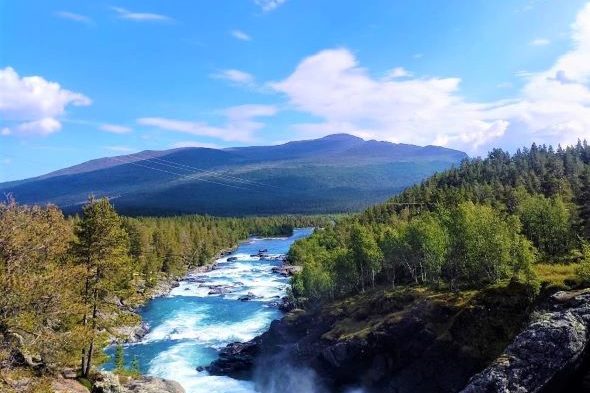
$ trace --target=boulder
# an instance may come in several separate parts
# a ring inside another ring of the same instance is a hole
[[[110,372],[101,372],[96,378],[93,385],[92,393],[127,393],[122,386],[119,381],[118,376]]]
[[[287,276],[293,276],[293,275],[301,272],[302,270],[302,266],[292,265],[283,265],[281,266],[273,267],[272,270],[275,273],[282,274],[280,275]]]
[[[123,385],[126,393],[185,393],[185,391],[178,382],[154,377],[144,376],[140,378],[132,379]]]
[[[585,293],[573,296],[565,292],[559,292],[552,296],[553,303],[547,311],[538,313],[534,319],[514,340],[494,362],[481,372],[472,377],[468,384],[460,393],[531,393],[540,392],[562,375],[577,367],[581,361],[588,343],[590,316],[590,294]]]
[[[205,368],[211,375],[228,375],[237,378],[243,378],[249,375],[254,365],[254,361],[260,350],[259,340],[255,339],[244,343],[238,342],[230,343],[220,351],[218,359]]]
[[[118,376],[110,372],[101,372],[97,377],[93,387],[92,393],[185,393],[185,391],[178,382],[149,376],[142,376],[137,378],[121,377],[124,381],[122,384]]]
[[[249,292],[248,291],[247,295],[242,296],[238,298],[238,300],[243,301],[249,301],[257,298],[259,297],[254,294],[255,293]]]

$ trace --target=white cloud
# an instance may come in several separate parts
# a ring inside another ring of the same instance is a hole
[[[275,9],[286,2],[286,0],[254,0],[254,3],[259,6],[262,10],[266,12],[271,11]]]
[[[87,16],[71,12],[65,11],[58,11],[54,14],[58,17],[69,20],[73,21],[87,24],[91,24],[92,20],[88,17]]]
[[[202,136],[212,137],[227,141],[233,141],[248,142],[253,140],[255,132],[263,128],[265,124],[255,120],[256,118],[274,116],[277,112],[276,107],[268,105],[243,105],[227,108],[222,113],[226,120],[225,124],[218,126],[213,126],[204,122],[187,121],[160,117],[148,117],[137,119],[138,124],[146,126],[154,127],[165,130]]]
[[[334,132],[349,132],[361,136],[398,142],[402,141],[428,145],[436,140],[453,145],[468,145],[474,148],[503,132],[506,124],[495,119],[482,118],[481,113],[486,109],[486,105],[466,102],[458,94],[459,78],[387,79],[379,80],[371,77],[365,69],[360,67],[354,55],[346,49],[323,50],[303,60],[289,77],[271,85],[275,90],[286,94],[295,108],[324,119],[324,122],[295,125],[296,130],[309,136]]]
[[[99,126],[100,130],[112,133],[121,134],[128,133],[132,131],[132,128],[125,126],[113,124],[110,124],[106,123]]]
[[[232,30],[230,33],[233,37],[239,40],[246,41],[251,41],[251,36],[244,32],[240,30]]]
[[[402,67],[396,67],[391,70],[386,74],[386,78],[389,79],[401,78],[406,77],[411,77],[413,73],[411,73],[404,68]]]
[[[545,46],[550,44],[551,42],[551,41],[545,38],[536,38],[530,42],[530,45],[535,46]]]
[[[495,115],[511,119],[515,126],[510,128],[515,134],[524,135],[529,139],[534,139],[540,142],[556,144],[571,144],[576,142],[578,138],[590,138],[590,2],[578,14],[576,20],[572,25],[572,49],[559,57],[549,69],[529,75],[526,83],[521,92],[521,96],[518,101],[498,108],[493,111]]]
[[[551,67],[544,71],[520,73],[525,82],[515,98],[488,102],[475,102],[465,99],[460,92],[460,77],[408,77],[404,69],[394,69],[388,78],[377,79],[359,65],[354,55],[346,49],[324,50],[302,60],[293,72],[284,80],[268,84],[272,89],[285,94],[293,108],[319,118],[318,122],[297,124],[292,127],[303,136],[313,137],[335,132],[349,132],[359,136],[391,141],[421,144],[438,144],[459,148],[472,153],[482,153],[491,146],[498,145],[512,148],[530,143],[567,144],[575,143],[578,138],[590,138],[590,3],[580,11],[572,28],[572,48],[557,59]],[[499,87],[509,87],[504,83]]]
[[[196,141],[178,141],[169,146],[172,148],[177,148],[196,147],[209,148],[213,149],[217,149],[222,148],[218,145],[213,143],[208,143]]]
[[[225,69],[227,70],[222,70],[210,76],[214,78],[226,80],[231,82],[235,84],[244,85],[253,85],[255,80],[254,76],[246,72],[240,70],[234,69]]]
[[[174,20],[170,17],[165,15],[155,13],[137,12],[133,12],[121,7],[110,7],[117,15],[121,19],[131,20],[136,21],[145,21],[166,22],[170,22]]]
[[[64,89],[56,82],[50,82],[39,76],[20,77],[12,67],[0,69],[0,118],[6,123],[1,131],[2,135],[14,134],[31,135],[48,135],[61,129],[61,123],[59,119],[69,105],[78,106],[91,105],[91,100],[84,95]]]

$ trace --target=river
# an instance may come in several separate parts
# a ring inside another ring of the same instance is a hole
[[[128,361],[137,355],[142,373],[178,381],[188,393],[248,393],[255,392],[254,383],[221,376],[211,376],[205,371],[196,371],[197,366],[205,366],[217,358],[218,350],[231,342],[249,340],[264,332],[273,320],[281,317],[281,312],[271,304],[286,294],[289,279],[271,271],[272,267],[281,265],[281,261],[273,258],[285,254],[293,242],[310,235],[312,228],[295,229],[292,236],[285,238],[252,238],[240,244],[232,255],[238,259],[229,263],[226,256],[217,261],[217,268],[209,272],[189,275],[166,296],[157,298],[149,302],[141,311],[142,318],[150,327],[149,333],[138,343],[125,345],[125,354]],[[231,293],[210,295],[211,287],[217,285],[233,287]],[[260,251],[265,249],[270,258],[262,260],[250,256]],[[250,294],[256,295],[256,299],[245,301],[239,299]]]

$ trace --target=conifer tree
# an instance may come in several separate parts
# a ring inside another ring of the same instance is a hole
[[[91,197],[83,208],[81,219],[74,230],[78,238],[74,245],[76,261],[85,270],[82,279],[84,283],[81,295],[85,308],[80,322],[86,331],[86,346],[82,352],[81,367],[81,372],[84,377],[88,376],[93,363],[95,354],[101,350],[105,339],[103,332],[115,324],[122,311],[117,305],[116,299],[128,295],[128,285],[130,281],[129,245],[128,236],[122,226],[122,221],[112,206],[106,198],[96,200]]]

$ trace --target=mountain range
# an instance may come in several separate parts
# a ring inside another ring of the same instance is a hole
[[[19,203],[55,203],[68,213],[76,212],[90,194],[109,197],[120,212],[129,215],[162,215],[196,213],[218,215],[264,215],[268,214],[341,212],[357,210],[382,201],[436,172],[447,169],[468,156],[464,152],[436,146],[419,146],[368,140],[346,134],[334,134],[319,139],[289,142],[281,145],[226,148],[222,149],[191,147],[157,151],[150,150],[128,155],[100,158],[33,178],[0,184],[0,193],[11,193]]]

